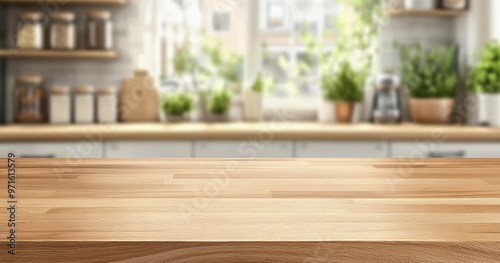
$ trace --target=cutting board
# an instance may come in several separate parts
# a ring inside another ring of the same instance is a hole
[[[133,77],[125,80],[119,94],[119,103],[120,117],[122,122],[136,123],[139,122],[159,122],[160,96],[155,84],[154,79],[149,75],[147,71],[137,70]]]

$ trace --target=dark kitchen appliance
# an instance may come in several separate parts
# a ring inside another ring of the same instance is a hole
[[[400,86],[400,78],[392,74],[384,73],[377,76],[374,84],[375,92],[371,114],[370,122],[376,123],[387,124],[400,123],[402,120],[401,99],[400,95],[401,91]]]

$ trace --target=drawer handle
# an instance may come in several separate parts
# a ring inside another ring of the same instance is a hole
[[[21,158],[55,158],[55,155],[51,154],[47,154],[49,155],[23,155],[19,157]]]
[[[428,158],[465,158],[466,154],[466,152],[461,150],[459,151],[437,151],[429,152],[428,154]]]

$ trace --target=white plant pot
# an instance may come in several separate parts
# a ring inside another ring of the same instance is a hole
[[[486,123],[494,127],[500,127],[500,94],[479,94],[478,97],[479,103],[478,108],[479,106],[479,123]]]
[[[262,118],[262,93],[258,93],[251,91],[247,91],[244,96],[244,117],[245,121],[260,121]]]
[[[405,9],[410,10],[432,10],[436,8],[436,0],[405,0]]]
[[[204,121],[208,121],[209,116],[209,112],[207,108],[208,104],[208,100],[207,95],[200,91],[197,95],[196,101],[195,120],[203,122]]]

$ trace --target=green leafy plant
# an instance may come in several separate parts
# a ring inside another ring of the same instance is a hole
[[[348,61],[344,61],[339,68],[335,73],[330,75],[324,74],[322,78],[322,86],[325,96],[328,100],[337,101],[355,102],[359,102],[363,100],[363,95],[364,83],[366,78],[366,74],[361,72],[356,72]]]
[[[431,50],[424,50],[420,44],[416,43],[411,45],[403,45],[395,44],[400,52],[403,85],[408,89],[410,97],[415,98],[452,98],[456,96],[459,82],[456,65],[456,49],[454,46],[445,48],[438,48]]]
[[[226,88],[218,90],[215,90],[210,93],[210,99],[208,105],[208,110],[213,114],[218,115],[222,115],[228,112],[230,107],[231,102],[233,97],[231,91]]]
[[[274,85],[274,79],[271,77],[263,77],[263,76],[260,72],[257,76],[257,77],[253,83],[250,88],[252,92],[258,93],[269,92],[273,89]]]
[[[181,75],[186,74],[192,74],[199,66],[197,60],[191,53],[189,41],[185,39],[181,46],[177,49],[175,55],[173,63],[174,70],[176,73]]]
[[[162,100],[163,100],[162,106],[165,113],[169,115],[181,115],[190,112],[193,108],[193,98],[187,94],[181,93],[177,94],[165,96],[164,96]]]
[[[240,55],[235,53],[229,52],[223,50],[221,42],[217,42],[207,38],[204,40],[203,51],[207,58],[209,63],[206,68],[207,73],[215,77],[222,79],[227,85],[236,86],[242,84],[242,79],[243,57]]]
[[[468,89],[474,92],[479,93],[500,93],[500,44],[498,40],[493,40],[486,44],[483,48],[480,55],[480,59],[476,65],[471,71],[468,80],[467,85]]]
[[[264,89],[264,82],[262,78],[261,74],[259,74],[256,79],[252,86],[251,85],[251,90],[256,93],[262,93]]]
[[[242,80],[242,70],[243,60],[242,56],[235,54],[232,53],[227,55],[223,62],[219,67],[219,73],[221,77],[229,83],[232,84],[241,84]]]
[[[354,101],[362,100],[365,80],[369,75],[372,69],[373,62],[373,58],[377,52],[378,46],[378,38],[380,27],[387,15],[382,8],[381,0],[330,0],[342,5],[351,6],[354,10],[354,16],[352,12],[342,12],[340,16],[332,22],[336,24],[336,28],[332,30],[325,30],[323,33],[323,41],[311,33],[302,34],[301,39],[307,47],[307,56],[301,63],[300,67],[302,71],[309,72],[313,70],[316,63],[322,75],[321,80],[325,98],[330,100],[335,99]],[[338,87],[336,83],[342,82],[351,84],[342,88]],[[331,40],[336,37],[336,42],[332,50],[331,46]],[[352,83],[361,83],[359,86]]]

